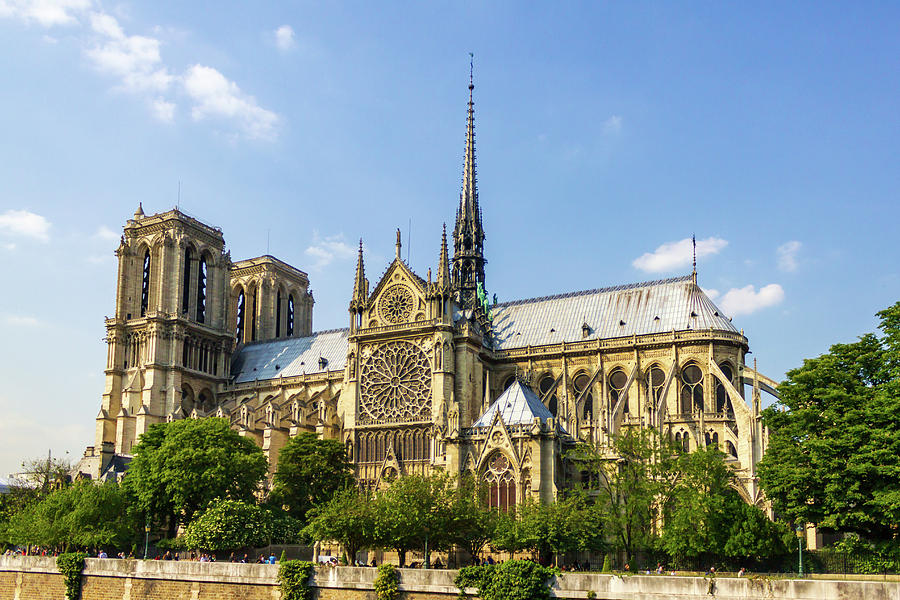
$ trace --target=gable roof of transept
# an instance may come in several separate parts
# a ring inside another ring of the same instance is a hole
[[[731,322],[693,281],[691,275],[675,278],[502,303],[493,307],[494,348],[500,350],[512,348],[595,339],[606,339],[692,329],[738,332]],[[586,337],[583,327],[586,323],[588,328]]]
[[[281,339],[249,344],[243,347],[235,354],[232,364],[232,373],[235,383],[244,383],[256,380],[267,380],[318,372],[340,370],[345,367],[349,330],[345,328],[318,332],[306,337]],[[324,358],[327,362],[324,369],[320,367],[320,358]]]
[[[492,425],[495,413],[499,413],[504,423],[508,425],[531,424],[535,418],[539,418],[543,421],[553,417],[552,413],[545,407],[534,391],[515,380],[490,406],[474,425],[475,428],[488,427]]]

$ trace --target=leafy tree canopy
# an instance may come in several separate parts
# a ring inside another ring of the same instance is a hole
[[[314,433],[303,433],[288,441],[280,451],[270,499],[272,503],[285,506],[291,516],[304,521],[309,510],[313,507],[326,503],[340,490],[354,483],[352,467],[347,458],[345,449],[339,440],[321,439]]]
[[[137,532],[135,523],[127,515],[125,497],[119,485],[113,482],[98,484],[88,481],[82,481],[65,488],[61,488],[51,492],[41,501],[15,514],[1,533],[9,543],[24,545],[32,544],[61,549],[74,545],[79,548],[91,548],[103,546],[123,546],[131,543]]]
[[[900,302],[878,313],[882,335],[866,334],[853,343],[833,345],[828,353],[805,361],[802,367],[788,372],[786,380],[779,386],[780,401],[764,412],[764,419],[770,430],[768,451],[759,466],[760,481],[776,510],[793,521],[815,523],[822,527],[842,531],[856,532],[875,540],[889,539],[896,524],[900,522]]]
[[[178,524],[189,524],[195,514],[216,499],[229,499],[252,503],[266,472],[267,464],[262,450],[252,441],[232,430],[226,420],[221,418],[205,418],[180,420],[151,426],[141,437],[133,449],[134,457],[122,484],[134,512],[151,516],[157,520],[168,519],[171,534]]]
[[[375,541],[375,513],[370,494],[361,492],[355,488],[348,487],[338,492],[327,502],[311,509],[307,514],[309,521],[303,532],[308,538],[315,540],[334,540],[340,543],[349,560],[353,560],[358,552],[372,545]]]
[[[223,551],[257,547],[273,543],[296,543],[299,539],[300,526],[299,522],[287,516],[247,502],[220,499],[214,501],[189,524],[182,539],[183,546],[192,549],[214,551]]]

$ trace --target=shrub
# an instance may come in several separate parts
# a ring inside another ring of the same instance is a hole
[[[284,561],[280,563],[277,579],[281,592],[282,600],[312,600],[313,596],[313,592],[310,584],[310,578],[314,571],[314,564],[306,561],[295,561]]]
[[[496,566],[468,567],[461,569],[454,581],[455,585],[460,588],[460,597],[464,596],[464,587],[473,587],[478,589],[478,594],[482,600],[547,600],[551,597],[548,580],[556,573],[555,569],[543,567],[531,561],[521,560],[512,560]]]
[[[480,591],[487,588],[491,579],[495,565],[485,565],[483,566],[468,566],[459,570],[454,580],[454,584],[458,587],[460,591],[459,598],[465,598],[465,588],[474,588]]]
[[[609,554],[605,554],[603,562],[601,571],[604,573],[609,573],[612,571],[610,558]]]
[[[56,561],[57,567],[64,578],[66,589],[66,598],[69,600],[77,600],[80,594],[82,578],[82,574],[85,564],[85,560],[86,554],[79,552],[62,554],[58,556]]]
[[[383,563],[377,567],[378,574],[374,583],[374,587],[376,594],[377,600],[396,600],[399,595],[399,572],[394,565],[387,563]]]

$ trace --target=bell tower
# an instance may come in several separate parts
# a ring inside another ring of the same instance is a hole
[[[148,217],[140,206],[127,223],[117,251],[118,268],[115,316],[106,320],[108,354],[105,372],[106,381],[101,410],[97,417],[95,455],[129,454],[138,437],[153,423],[195,415],[204,416],[214,409],[217,389],[227,381],[233,338],[227,323],[227,307],[231,261],[220,229],[205,224],[175,209]],[[106,464],[97,464],[96,473],[102,472]]]

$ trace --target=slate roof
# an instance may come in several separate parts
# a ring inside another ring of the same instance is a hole
[[[674,278],[497,304],[493,309],[494,348],[498,350],[599,338],[604,339],[691,329],[738,332],[732,323],[694,282],[691,276]],[[587,338],[582,333],[585,322],[589,328]]]
[[[494,401],[483,415],[473,424],[473,428],[489,427],[493,421],[495,413],[499,412],[506,425],[530,424],[537,417],[543,420],[554,417],[533,390],[516,380]]]
[[[605,339],[692,329],[738,332],[731,322],[692,279],[691,275],[681,277],[502,303],[493,307],[494,349],[498,350],[595,339]],[[283,339],[247,344],[238,351],[232,360],[232,374],[235,383],[241,383],[341,369],[345,366],[349,332],[347,328],[317,332],[308,337]],[[320,356],[329,362],[323,370],[319,365]],[[582,327],[586,323],[589,329],[585,338]]]
[[[285,377],[344,369],[348,344],[349,328],[317,332],[308,337],[283,339],[247,344],[238,351],[232,360],[232,374],[235,383],[241,383]],[[320,357],[327,359],[327,364],[323,370],[319,364]]]

